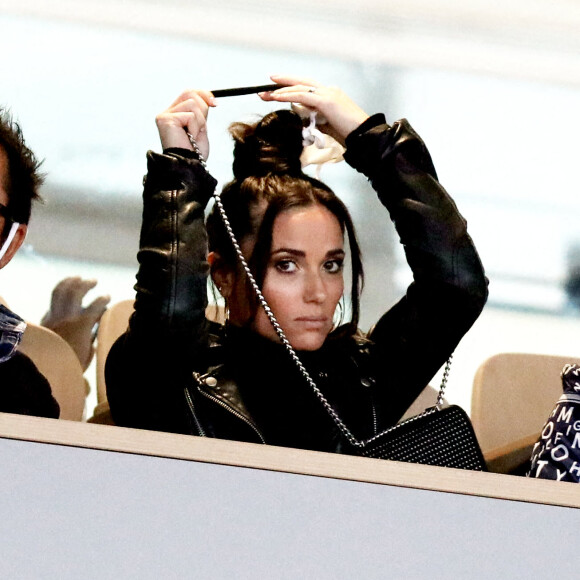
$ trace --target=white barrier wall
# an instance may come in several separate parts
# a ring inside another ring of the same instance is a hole
[[[575,485],[380,461],[108,427],[0,414],[0,462],[3,474],[0,483],[0,578],[208,578],[216,579],[306,578],[321,579],[448,578],[552,578],[557,563],[558,577],[575,577],[578,566],[574,553],[576,532],[580,527],[580,491]]]

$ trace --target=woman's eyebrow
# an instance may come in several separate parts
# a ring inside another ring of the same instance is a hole
[[[332,257],[343,257],[347,254],[346,253],[342,248],[336,248],[338,249],[334,249],[327,252],[327,256]]]
[[[304,251],[291,248],[286,248],[282,247],[274,250],[271,252],[271,256],[274,256],[280,254],[288,254],[293,255],[299,257],[303,257],[307,254]]]
[[[279,248],[272,251],[271,256],[273,257],[280,254],[287,254],[298,257],[306,257],[306,252],[297,249],[291,248]],[[330,250],[326,253],[326,257],[342,257],[345,255],[345,251],[341,248],[338,248]]]

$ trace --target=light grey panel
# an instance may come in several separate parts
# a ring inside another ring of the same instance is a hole
[[[67,578],[252,578],[375,579],[394,578],[550,578],[556,561],[559,577],[574,577],[578,565],[569,557],[580,522],[580,510],[267,471],[2,439],[0,443],[0,462],[3,474],[0,484],[0,577],[14,579]]]

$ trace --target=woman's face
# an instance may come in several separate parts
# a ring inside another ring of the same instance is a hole
[[[262,292],[291,345],[297,350],[313,351],[321,347],[332,328],[335,310],[344,290],[343,265],[345,255],[343,235],[337,218],[321,204],[287,210],[279,214],[274,221],[272,233],[272,245],[263,285]],[[259,307],[250,327],[261,335],[273,340],[279,340],[263,308]],[[230,309],[233,323],[237,314]]]
[[[337,218],[321,204],[284,211],[278,215],[273,224],[271,251],[262,290],[264,296],[292,346],[298,350],[315,350],[321,347],[332,328],[335,310],[344,290],[343,267],[345,252],[342,232]],[[260,307],[252,324],[253,330],[266,337],[277,340],[277,336],[263,309]]]

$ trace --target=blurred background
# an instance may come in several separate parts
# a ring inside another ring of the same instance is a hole
[[[579,356],[580,250],[578,163],[580,123],[580,4],[571,0],[513,0],[501,3],[449,0],[288,0],[282,4],[261,0],[233,1],[142,0],[0,1],[0,46],[3,54],[0,81],[0,104],[10,107],[32,149],[45,161],[44,204],[35,206],[26,246],[0,276],[0,293],[12,309],[36,323],[48,307],[51,289],[61,278],[75,274],[100,280],[92,295],[111,294],[113,302],[133,297],[141,206],[141,185],[147,149],[159,149],[154,119],[184,88],[221,88],[267,83],[269,74],[284,73],[307,76],[342,88],[370,113],[383,111],[391,122],[405,116],[428,144],[440,179],[464,214],[490,279],[490,299],[486,310],[457,350],[448,389],[448,399],[470,409],[471,383],[477,367],[489,355],[506,350]],[[359,229],[367,275],[361,327],[365,330],[402,295],[411,278],[392,226],[365,180],[343,164],[325,167],[321,175],[349,205]],[[212,147],[208,168],[223,183],[230,178],[231,144],[227,131],[228,123],[271,110],[255,96],[221,100],[211,115],[209,130]]]

